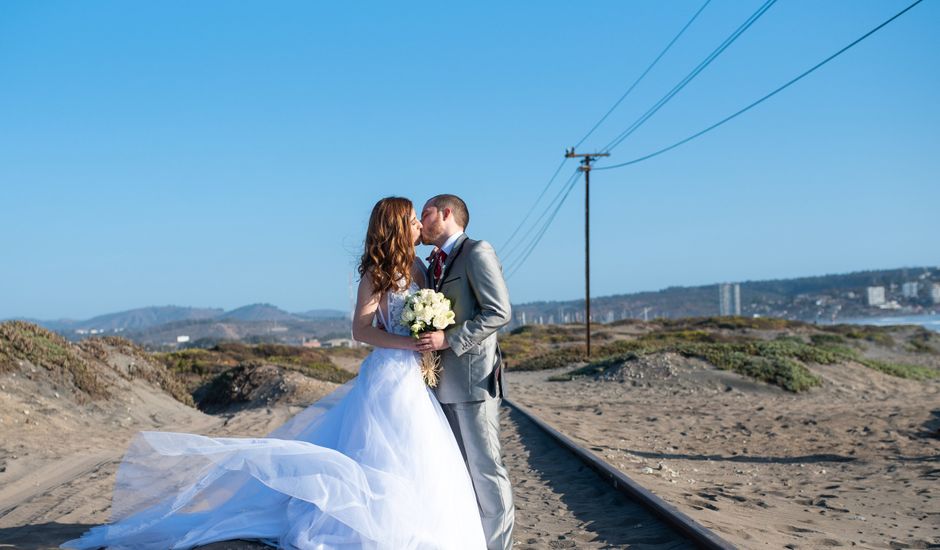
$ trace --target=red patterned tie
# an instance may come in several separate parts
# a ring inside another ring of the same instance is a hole
[[[435,281],[439,281],[442,274],[443,266],[444,262],[447,258],[447,254],[442,250],[438,250],[433,256],[432,264],[434,269],[433,273]]]

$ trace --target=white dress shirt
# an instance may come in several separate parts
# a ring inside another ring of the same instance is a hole
[[[449,257],[454,246],[457,240],[460,236],[464,234],[462,231],[450,236],[441,247],[440,250],[446,254]],[[446,258],[445,261],[446,264]]]

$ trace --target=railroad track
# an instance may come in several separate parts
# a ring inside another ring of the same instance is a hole
[[[734,546],[637,483],[590,451],[579,445],[520,404],[504,398],[505,409],[503,418],[516,425],[503,427],[503,431],[512,430],[523,432],[526,428],[523,423],[529,423],[556,445],[566,450],[592,471],[598,478],[652,516],[659,525],[654,525],[648,520],[642,521],[642,514],[630,508],[625,508],[624,513],[636,516],[622,522],[617,532],[597,533],[598,537],[606,538],[610,546],[635,546],[664,548],[693,547],[726,550],[736,548]],[[544,443],[528,441],[525,445],[541,446],[534,452],[547,453]],[[568,468],[551,473],[564,477],[572,468]],[[521,510],[517,510],[517,517],[526,515],[524,505]],[[536,436],[530,430],[528,437],[532,441]],[[550,461],[554,463],[564,460],[556,457]],[[597,522],[592,519],[588,519],[589,525]],[[544,464],[548,469],[553,464]],[[635,533],[635,540],[630,539]]]
[[[675,550],[698,547],[727,549],[733,546],[666,503],[563,435],[519,404],[506,399],[501,414],[503,451],[513,488],[516,511],[516,527],[514,531],[514,550],[639,548],[661,550]],[[0,529],[0,547],[40,549],[56,548],[60,542],[78,536],[91,525],[62,520],[58,517],[74,499],[98,493],[98,486],[109,481],[105,477],[75,493],[87,475],[109,465],[103,456],[73,464],[73,469],[51,486],[34,488],[19,506],[6,510]],[[228,541],[201,547],[207,550],[264,550],[267,546],[247,541]]]

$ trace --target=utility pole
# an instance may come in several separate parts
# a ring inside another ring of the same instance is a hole
[[[586,335],[586,353],[587,357],[591,357],[590,284],[590,222],[589,224],[590,208],[589,177],[591,169],[591,163],[599,157],[607,157],[610,153],[576,154],[574,146],[570,150],[565,151],[565,158],[582,158],[579,170],[585,173],[585,313]]]

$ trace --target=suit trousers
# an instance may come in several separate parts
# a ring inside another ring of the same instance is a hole
[[[444,413],[451,426],[469,471],[479,506],[488,550],[509,550],[512,545],[512,531],[514,523],[514,510],[512,492],[507,471],[502,461],[499,434],[499,399],[488,397],[482,401],[441,404]]]

